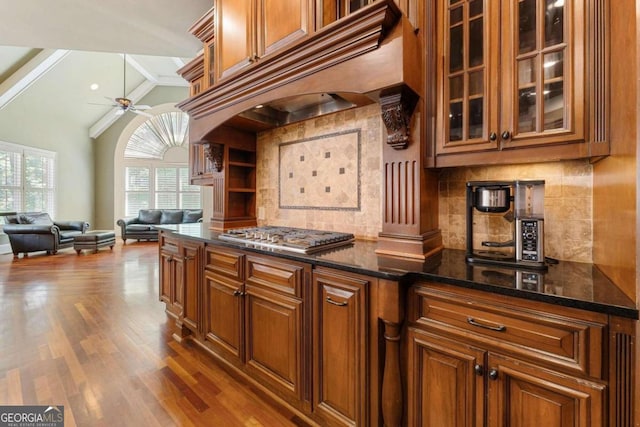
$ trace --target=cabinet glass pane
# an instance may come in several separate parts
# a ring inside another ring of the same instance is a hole
[[[469,101],[469,138],[478,138],[482,137],[483,132],[484,106],[484,102],[483,98],[477,98]]]
[[[483,71],[478,71],[469,74],[469,96],[482,95],[484,90],[483,83],[483,75],[484,75]]]
[[[450,103],[449,128],[449,141],[458,141],[462,139],[463,113],[463,109],[462,102],[456,102]]]
[[[469,27],[469,67],[474,67],[483,64],[483,18],[477,18],[470,22]]]
[[[518,132],[532,132],[536,130],[536,120],[537,116],[536,101],[536,96],[535,87],[520,89],[519,92],[519,100],[518,123]]]
[[[464,80],[462,74],[454,77],[450,78],[450,95],[449,93],[450,100],[459,99],[463,98],[464,92]]]
[[[450,52],[449,56],[450,60],[449,68],[450,72],[453,72],[461,70],[463,66],[463,28],[461,25],[456,27],[450,28]]]
[[[564,39],[563,35],[564,29],[564,0],[546,0],[545,17],[545,26],[544,30],[545,40],[545,47],[556,45],[562,43]]]
[[[519,25],[518,38],[519,53],[521,54],[533,51],[536,47],[536,0],[520,0],[518,7],[518,21]]]
[[[518,77],[519,87],[522,87],[528,84],[536,83],[536,58],[526,58],[518,61]]]
[[[565,110],[563,81],[543,85],[544,87],[544,130],[557,129],[564,128],[564,114]]]
[[[469,3],[469,18],[473,18],[483,13],[483,0],[471,0]]]
[[[349,5],[350,9],[349,12],[353,12],[365,6],[368,2],[365,0],[350,0]]]
[[[548,80],[563,77],[563,64],[563,52],[555,52],[548,54],[544,55],[544,76],[545,80]]]
[[[462,22],[463,18],[463,9],[462,7],[458,7],[450,10],[450,26],[453,26]]]

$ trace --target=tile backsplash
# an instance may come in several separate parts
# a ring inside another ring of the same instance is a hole
[[[257,208],[259,225],[275,225],[352,232],[359,238],[376,239],[382,228],[381,187],[382,147],[384,134],[379,105],[373,105],[349,110],[278,128],[260,133],[257,140]],[[465,186],[467,181],[533,179],[545,179],[545,255],[562,260],[584,262],[592,262],[592,196],[593,174],[592,165],[586,160],[516,165],[450,168],[441,170],[439,177],[439,223],[445,248],[466,249],[466,205]],[[509,238],[509,231],[502,230],[499,236],[485,236],[492,240],[504,240]],[[300,161],[300,156],[305,156],[305,161]]]
[[[345,111],[278,128],[258,134],[257,145],[257,208],[259,225],[265,224],[350,232],[363,239],[376,239],[381,229],[381,182],[380,177],[383,127],[379,104]]]
[[[448,248],[466,249],[466,181],[496,180],[545,179],[545,256],[567,261],[592,262],[592,190],[593,176],[592,167],[586,159],[560,162],[517,165],[474,167],[445,169],[441,172],[439,182],[439,223],[443,237],[444,246]],[[503,235],[484,235],[490,240],[505,240],[507,236]],[[474,235],[479,227],[478,221],[474,227]]]

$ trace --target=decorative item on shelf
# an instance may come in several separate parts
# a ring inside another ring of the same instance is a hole
[[[410,124],[412,115],[418,100],[418,95],[406,86],[403,86],[384,91],[380,95],[380,102],[382,113],[382,118],[388,132],[387,143],[395,149],[405,149],[409,145],[410,139]]]
[[[222,170],[223,155],[224,149],[222,144],[215,143],[208,141],[197,141],[192,144],[198,145],[202,145],[204,149],[205,157],[211,162],[214,171],[219,172]]]

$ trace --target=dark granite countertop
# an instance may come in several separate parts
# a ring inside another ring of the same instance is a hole
[[[471,265],[465,262],[465,251],[447,249],[425,261],[383,256],[375,253],[376,242],[358,240],[350,245],[313,254],[301,254],[278,250],[260,248],[250,244],[239,244],[218,240],[218,233],[208,229],[207,224],[193,224],[171,225],[156,227],[188,238],[216,244],[279,257],[376,277],[410,283],[421,280],[438,282],[527,299],[635,319],[639,319],[639,313],[633,301],[629,298],[593,264],[562,261],[555,265],[550,265],[547,271],[540,272],[478,264]]]

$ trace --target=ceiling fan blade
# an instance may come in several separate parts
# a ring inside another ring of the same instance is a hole
[[[124,115],[125,112],[126,111],[120,108],[119,108],[115,111],[115,115],[118,116]]]
[[[97,103],[92,103],[90,102],[86,104],[91,105],[106,106],[113,107],[117,107],[117,105],[113,104]]]
[[[144,116],[151,118],[155,117],[154,116],[148,113],[136,110],[137,109],[132,109],[128,110],[136,114]]]

